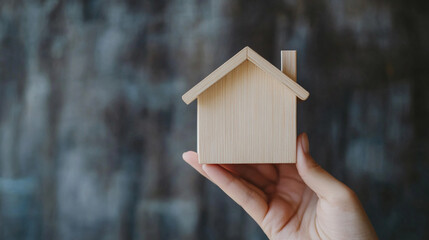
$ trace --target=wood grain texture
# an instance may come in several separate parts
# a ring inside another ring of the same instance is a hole
[[[296,96],[302,100],[306,100],[310,94],[292,79],[283,73],[249,47],[245,47],[239,52],[201,81],[192,88],[182,96],[183,101],[187,104],[189,104],[193,101],[202,93],[209,88],[214,84],[239,65],[246,60],[250,60],[252,62],[257,66],[288,87]]]
[[[182,100],[187,104],[189,104],[193,101],[203,92],[227,74],[232,70],[242,63],[247,59],[247,55],[248,47],[245,47],[239,52],[219,67],[205,78],[197,84],[182,96]]]
[[[294,81],[297,82],[297,54],[296,50],[283,50],[285,51],[281,51],[281,71],[290,78]],[[293,123],[293,125],[291,131],[291,135],[294,135],[293,139],[292,141],[292,136],[289,143],[294,145],[292,147],[296,148],[296,139],[297,135],[296,131],[297,127],[296,102],[297,104],[296,97],[292,97],[289,101],[293,101],[295,102],[294,106],[290,106],[294,108],[290,114],[293,114],[293,116],[291,115],[290,118],[294,118]],[[292,160],[291,161],[292,163],[296,163],[296,150]]]
[[[296,50],[285,50],[281,51],[281,71],[291,79],[296,82],[297,82],[297,54]]]
[[[303,88],[301,86],[284,74],[270,63],[254,51],[253,50],[249,48],[247,54],[247,58],[262,69],[284,84],[289,88],[296,94],[296,96],[302,100],[306,100],[309,96],[309,92]]]
[[[264,71],[250,61],[245,61],[240,65],[198,96],[198,150],[200,163],[295,163],[296,151],[296,97],[293,92],[270,74]]]

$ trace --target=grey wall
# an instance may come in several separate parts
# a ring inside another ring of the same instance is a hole
[[[179,99],[184,92],[247,44],[278,67],[281,49],[298,49],[298,80],[312,95],[298,106],[299,132],[305,131],[309,133],[312,153],[321,165],[356,191],[382,239],[429,239],[429,129],[429,67],[429,11],[427,1],[371,0],[342,0],[266,1],[244,0],[100,1],[24,1],[0,0],[0,239],[265,239],[264,235],[247,215],[218,189],[198,175],[180,159],[183,151],[196,148],[196,103],[187,106]]]

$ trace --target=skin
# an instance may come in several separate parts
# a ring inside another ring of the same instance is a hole
[[[315,162],[309,153],[309,144],[307,135],[303,133],[297,139],[297,164],[244,164],[238,165],[199,164],[197,154],[191,151],[183,153],[183,159],[200,173],[222,189],[225,193],[241,206],[257,223],[270,239],[378,239],[376,233],[359,200],[354,192],[323,169]]]

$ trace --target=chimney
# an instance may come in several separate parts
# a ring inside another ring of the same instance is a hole
[[[296,82],[297,80],[297,59],[296,50],[282,50],[281,53],[281,71],[290,78]]]

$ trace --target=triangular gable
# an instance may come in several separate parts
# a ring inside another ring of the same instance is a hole
[[[277,68],[270,63],[254,51],[249,47],[245,47],[239,52],[206,77],[187,92],[182,96],[183,101],[187,104],[189,104],[193,101],[202,93],[211,86],[245,61],[249,60],[261,69],[271,75],[276,79],[288,87],[296,96],[302,100],[306,100],[309,95],[308,91],[307,91],[298,84],[283,73]]]

